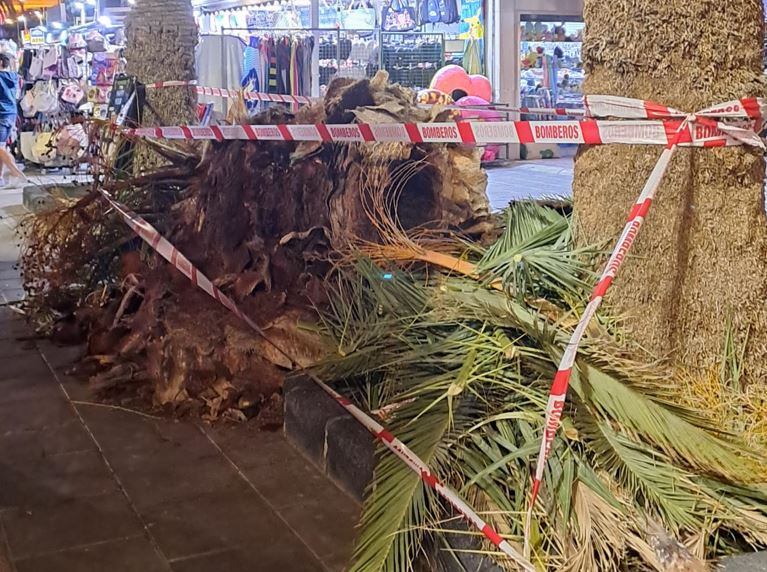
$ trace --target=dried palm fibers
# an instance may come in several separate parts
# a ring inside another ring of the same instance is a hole
[[[634,338],[656,354],[669,355],[690,367],[709,366],[720,358],[727,317],[732,316],[738,344],[747,343],[745,372],[748,379],[760,379],[767,371],[767,305],[767,222],[763,194],[765,164],[760,152],[743,148],[679,150],[661,188],[633,254],[622,269],[608,302],[626,315]],[[609,94],[657,101],[691,112],[722,101],[765,94],[762,72],[762,0],[674,0],[659,3],[649,0],[586,0],[583,60],[588,76],[583,89],[588,94]],[[583,242],[616,241],[632,206],[660,153],[656,148],[620,145],[584,148],[577,157],[574,190],[574,206]]]

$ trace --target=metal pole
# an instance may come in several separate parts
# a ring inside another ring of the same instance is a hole
[[[321,36],[318,30],[320,25],[319,14],[319,4],[320,0],[311,0],[311,17],[310,24],[312,28],[313,44],[311,62],[311,91],[310,95],[314,97],[319,97],[320,93],[319,68],[319,47]]]

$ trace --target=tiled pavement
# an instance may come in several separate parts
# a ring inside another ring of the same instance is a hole
[[[280,434],[257,432],[243,426],[213,429],[189,422],[180,423],[93,404],[86,386],[65,374],[66,367],[76,356],[69,350],[29,338],[29,331],[11,305],[23,296],[15,264],[19,253],[13,230],[24,212],[21,189],[0,189],[0,572],[100,572],[329,571],[342,570],[349,557],[359,507],[295,451]],[[509,168],[490,170],[489,192],[493,208],[502,208],[512,199],[568,195],[572,176],[571,160],[518,163]]]
[[[296,452],[279,433],[264,433],[242,426],[211,428],[189,422],[176,422],[93,404],[86,386],[65,374],[66,366],[76,357],[75,350],[58,348],[47,342],[25,339],[29,332],[21,318],[7,308],[0,308],[0,459],[0,572],[188,572],[329,571],[342,570],[348,559],[359,507]]]
[[[64,373],[78,350],[58,348],[47,342],[32,340],[23,321],[10,304],[23,296],[15,263],[19,254],[13,229],[23,213],[21,189],[1,189],[0,194],[0,572],[269,572],[340,571],[347,564],[360,507],[330,482],[277,433],[262,433],[243,426],[211,428],[189,422],[175,422],[93,404],[87,387]]]
[[[508,166],[504,167],[488,169],[488,194],[492,209],[497,210],[503,209],[512,201],[527,199],[543,199],[569,197],[572,195],[573,167],[573,157],[556,159],[523,161],[515,162]]]

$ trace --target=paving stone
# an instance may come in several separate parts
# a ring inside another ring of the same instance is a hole
[[[34,340],[27,340],[21,341],[6,339],[4,340],[0,340],[0,359],[12,358],[22,356],[28,356],[37,353],[36,345]]]
[[[32,556],[109,540],[141,535],[144,531],[122,494],[116,493],[84,499],[75,499],[64,501],[53,506],[30,509],[16,509],[5,511],[0,514],[6,533],[11,553],[16,560]]]
[[[21,279],[20,270],[13,265],[8,266],[4,264],[5,265],[0,266],[0,281],[12,279]]]
[[[344,410],[336,403],[328,398],[327,394],[308,378],[300,376],[287,379],[284,391],[285,412],[284,417],[285,434],[292,443],[299,448],[314,462],[324,468],[325,429],[330,420],[343,416]]]
[[[58,384],[49,375],[36,375],[22,376],[15,378],[8,378],[0,379],[0,404],[14,403],[19,401],[44,400],[56,400],[65,398]]]
[[[240,548],[173,562],[171,564],[173,572],[211,572],[215,571],[238,572],[323,572],[323,567],[314,559],[293,551],[283,546],[271,546],[266,543],[253,546]]]
[[[515,161],[506,167],[487,169],[488,181],[487,193],[493,210],[498,210],[506,208],[510,202],[528,199],[538,200],[553,197],[570,197],[572,193],[573,169],[573,158],[556,159],[539,161]]]
[[[11,339],[26,338],[32,336],[33,332],[20,316],[7,308],[0,308],[4,311],[0,316],[0,340],[7,339]]]
[[[308,496],[329,494],[343,499],[343,504],[353,504],[352,500],[335,486],[282,436],[270,435],[262,439],[253,439],[252,459],[248,453],[236,454],[237,449],[230,441],[222,446],[226,453],[232,457],[249,480],[271,505],[277,509],[300,502]]]
[[[14,462],[23,461],[37,461],[54,455],[84,451],[95,451],[95,444],[82,426],[79,419],[73,418],[60,426],[28,431],[8,433],[0,436],[0,463],[6,459]]]
[[[162,419],[153,419],[134,413],[96,406],[81,405],[77,408],[102,449],[106,452],[118,452],[141,451],[143,455],[161,448],[180,448],[189,447],[200,449],[190,453],[198,454],[202,451],[209,455],[216,454],[215,449],[193,423]]]
[[[48,367],[38,352],[30,353],[20,357],[3,359],[2,369],[0,367],[0,380],[5,379],[13,379],[23,377],[39,377],[43,376],[47,378],[54,379]]]
[[[90,546],[72,549],[24,559],[16,562],[17,572],[170,572],[170,567],[155,550],[148,539],[144,536],[137,537],[101,543]]]
[[[723,572],[767,572],[767,552],[757,552],[740,556],[733,557],[722,559],[720,570]]]
[[[8,276],[6,277],[0,276],[0,290],[4,291],[22,289],[22,285],[20,277],[17,275],[15,276]]]
[[[193,498],[204,493],[229,490],[241,488],[242,480],[228,463],[207,442],[199,441],[193,446],[178,447],[170,445],[147,451],[137,450],[106,453],[107,458],[135,505],[141,510],[164,503]]]
[[[255,547],[278,546],[287,552],[311,558],[310,552],[298,542],[296,537],[283,521],[243,481],[241,487],[224,492],[205,494],[188,500],[162,504],[144,511],[142,515],[152,534],[165,555],[171,560],[243,545]]]
[[[341,570],[348,563],[355,534],[354,530],[359,518],[359,505],[348,495],[337,487],[279,434],[251,432],[239,432],[238,427],[208,429],[209,433],[219,445],[237,464],[253,485],[303,539],[331,570]]]
[[[73,345],[63,346],[54,344],[48,340],[38,340],[36,346],[45,357],[46,361],[58,372],[64,372],[80,360],[85,355],[86,345]]]
[[[0,436],[10,433],[61,426],[76,417],[72,408],[62,394],[60,398],[40,399],[28,399],[16,401],[9,403],[0,403]]]
[[[15,568],[12,562],[10,551],[8,546],[2,521],[0,521],[0,572],[16,572]]]
[[[25,291],[19,287],[17,288],[11,288],[3,289],[1,292],[6,303],[11,304],[25,300],[26,295]]]
[[[373,478],[373,472],[375,465],[375,442],[370,432],[351,416],[345,416],[329,421],[326,432],[326,466],[328,475],[333,479],[346,491],[360,501],[363,499],[366,488]]]
[[[280,509],[280,514],[312,550],[322,558],[339,557],[347,561],[351,554],[354,541],[356,537],[355,527],[359,520],[361,510],[359,506],[348,501],[349,496],[331,485],[335,491],[323,488],[310,495],[303,495],[295,503]]]
[[[241,468],[248,468],[270,462],[270,459],[278,459],[284,455],[291,456],[299,456],[293,446],[286,439],[282,431],[261,431],[253,424],[223,424],[210,427],[203,427],[205,431],[225,453],[229,457]]]
[[[0,507],[18,507],[25,508],[55,505],[66,499],[100,496],[109,493],[120,492],[116,482],[96,450],[50,456],[39,460],[23,462],[12,458],[0,458]]]

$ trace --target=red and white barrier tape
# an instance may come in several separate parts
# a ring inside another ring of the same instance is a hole
[[[204,127],[181,126],[128,129],[123,131],[128,137],[174,140],[218,140],[295,141],[351,143],[391,142],[422,143],[502,144],[513,143],[562,143],[595,145],[608,144],[633,144],[668,145],[678,131],[683,119],[659,120],[613,121],[607,120],[560,121],[511,121],[370,124],[302,124],[214,126]],[[738,126],[712,122],[689,123],[682,131],[680,146],[713,147],[746,144],[759,145],[759,139],[752,126],[753,122],[743,121]]]
[[[249,90],[233,90],[222,88],[200,86],[194,81],[168,81],[166,82],[158,82],[146,85],[146,89],[159,89],[173,87],[190,87],[194,89],[197,94],[201,95],[228,98],[235,98],[243,95],[244,100],[282,103],[301,104],[309,104],[322,99],[303,96],[283,95],[251,91]]]
[[[636,99],[614,96],[591,95],[584,98],[586,116],[591,117],[615,117],[625,119],[684,119],[688,114],[670,107],[653,102]],[[762,122],[767,115],[767,100],[760,98],[744,98],[739,100],[733,100],[704,109],[695,114],[696,118],[729,119],[741,119]]]
[[[679,110],[654,102],[616,96],[589,95],[584,97],[584,108],[541,108],[517,107],[494,104],[468,106],[464,107],[455,105],[443,106],[448,109],[465,110],[471,109],[560,116],[584,116],[594,118],[603,118],[612,117],[624,119],[684,119],[687,114]],[[166,81],[146,85],[147,89],[191,86],[201,95],[225,97],[236,97],[243,93],[245,99],[271,102],[309,104],[323,99],[304,96],[281,95],[246,90],[242,91],[200,86],[194,81]],[[767,117],[767,100],[760,98],[744,98],[706,108],[695,114],[699,117],[748,119],[762,121]],[[433,107],[433,104],[422,104],[423,107]]]
[[[688,126],[699,126],[728,130],[729,134],[744,144],[752,144],[763,148],[764,144],[757,136],[755,140],[750,135],[744,135],[738,127],[732,132],[731,127],[708,117],[713,113],[721,113],[721,106],[701,111],[702,117],[697,114],[689,115],[679,126],[661,155],[630,213],[623,231],[594,289],[590,300],[565,349],[552,384],[546,410],[543,434],[535,471],[530,505],[528,510],[525,539],[525,556],[529,555],[529,534],[533,508],[539,494],[547,460],[560,423],[578,350],[587,327],[595,315],[618,272],[636,239],[676,149],[687,139]],[[725,113],[737,114],[732,117],[741,117],[743,113],[752,113],[748,109],[742,106],[738,109],[725,103]]]
[[[403,443],[381,425],[344,397],[322,381],[311,372],[307,372],[308,376],[400,459],[430,487],[452,506],[502,552],[511,558],[525,570],[535,572],[535,568],[453,491],[439,479],[421,459]],[[233,313],[292,363],[296,363],[292,357],[269,339],[264,330],[239,309],[235,302],[218,288],[148,222],[112,198],[108,192],[102,189],[100,193],[121,216],[129,227],[154,250],[201,289]]]
[[[199,95],[233,98],[243,96],[245,100],[297,104],[310,104],[324,99],[305,96],[282,95],[246,90],[233,90],[221,88],[199,86],[195,81],[166,81],[146,85],[146,89],[159,89],[173,87],[192,87]],[[430,108],[439,105],[445,109],[464,110],[484,110],[562,116],[578,116],[584,114],[584,109],[512,107],[494,104],[465,106],[432,104],[419,104],[419,107]]]

